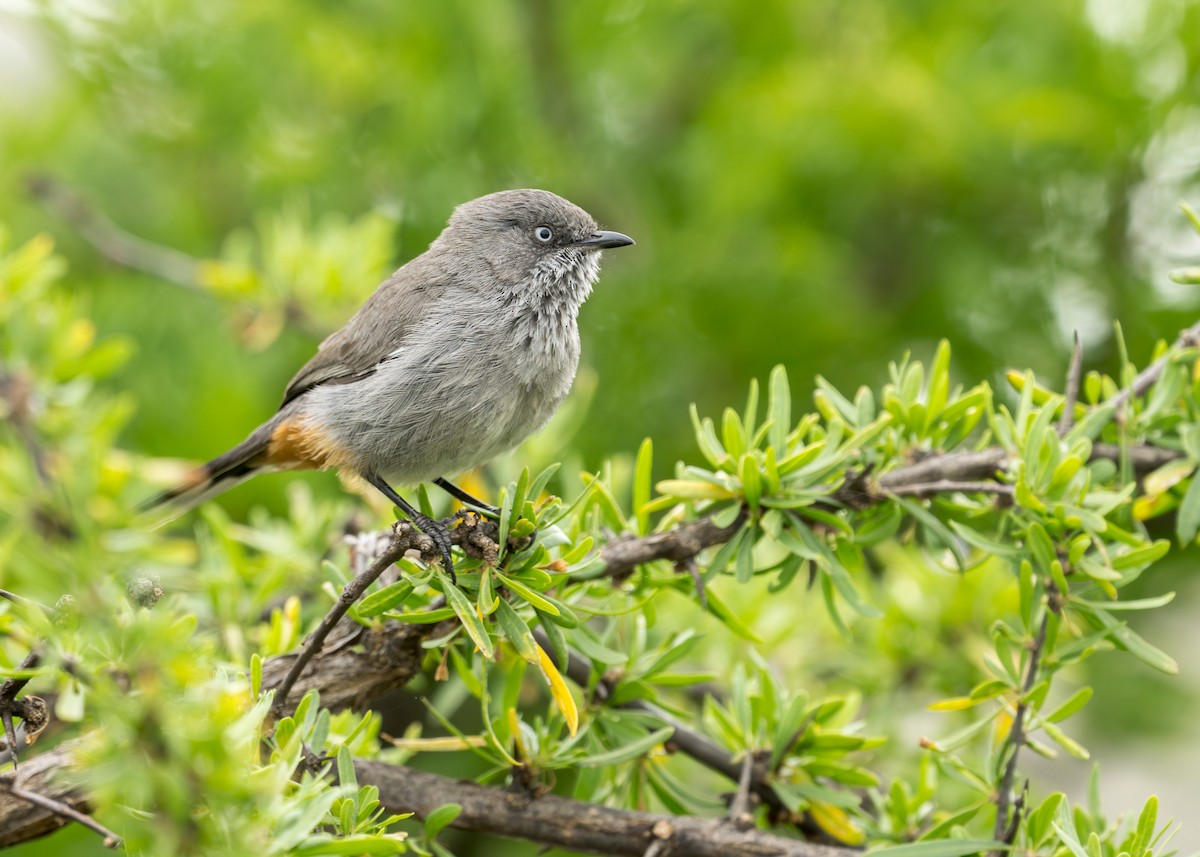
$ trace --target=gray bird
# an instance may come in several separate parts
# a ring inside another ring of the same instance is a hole
[[[453,576],[449,534],[443,525],[412,507],[393,487],[431,480],[459,500],[494,515],[496,511],[446,480],[515,447],[547,422],[567,395],[576,373],[580,351],[576,317],[599,275],[599,251],[634,244],[625,234],[600,230],[592,216],[563,198],[543,190],[525,189],[497,192],[458,206],[441,234],[426,251],[394,272],[343,327],[328,337],[289,383],[278,412],[237,446],[195,470],[185,481],[146,502],[147,508],[168,503],[187,509],[259,473],[287,470],[336,468],[344,475],[357,476],[379,490],[437,543],[445,569]]]

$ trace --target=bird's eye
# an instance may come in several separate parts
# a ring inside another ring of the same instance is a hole
[[[534,231],[534,236],[539,242],[546,243],[550,242],[554,236],[553,230],[549,227],[544,225],[537,227]]]

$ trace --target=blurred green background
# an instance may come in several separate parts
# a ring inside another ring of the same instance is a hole
[[[687,404],[711,414],[744,398],[747,380],[783,362],[801,392],[818,372],[845,389],[884,381],[887,361],[949,337],[963,381],[987,379],[1003,390],[1002,369],[1028,366],[1057,385],[1077,330],[1089,365],[1113,367],[1117,318],[1135,360],[1194,320],[1200,296],[1163,275],[1200,251],[1175,201],[1196,196],[1200,160],[1200,9],[1182,0],[847,1],[643,2],[317,0],[75,0],[69,3],[0,0],[0,220],[18,240],[49,231],[71,261],[70,286],[89,297],[99,335],[127,334],[138,353],[108,384],[134,393],[140,406],[125,443],[162,455],[207,458],[226,449],[273,411],[283,385],[325,332],[344,320],[390,268],[424,250],[458,202],[504,187],[536,186],[559,192],[638,240],[637,248],[609,256],[601,284],[582,314],[588,413],[572,443],[579,465],[591,468],[653,435],[660,466],[692,452]],[[180,252],[187,286],[116,264],[85,239],[89,224],[70,194],[137,237]],[[1149,687],[1172,713],[1150,731],[1177,736],[1195,696],[1134,668],[1121,688]],[[279,478],[245,486],[223,501],[237,514],[256,501],[283,507]],[[1197,640],[1189,625],[1176,635],[1187,689],[1195,686]],[[51,176],[59,189],[49,204],[29,191],[32,176]],[[1132,711],[1111,730],[1131,729]]]

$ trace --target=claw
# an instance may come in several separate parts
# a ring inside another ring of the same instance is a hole
[[[440,521],[418,512],[413,518],[413,522],[417,528],[430,537],[439,551],[444,570],[450,578],[451,582],[457,585],[457,581],[451,553],[452,542],[447,527]]]

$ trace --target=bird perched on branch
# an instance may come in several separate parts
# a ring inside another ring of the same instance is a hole
[[[598,277],[600,251],[635,243],[623,233],[601,230],[587,212],[550,191],[526,189],[493,193],[459,206],[438,238],[421,254],[394,272],[343,327],[328,337],[287,386],[279,411],[234,448],[195,470],[185,481],[147,501],[146,508],[168,503],[182,509],[191,507],[259,473],[287,470],[336,468],[344,475],[356,476],[378,489],[437,544],[445,570],[453,576],[449,534],[442,523],[425,515],[404,500],[393,487],[432,480],[457,499],[494,515],[496,511],[446,480],[516,446],[550,420],[571,387],[581,352],[576,317]]]

